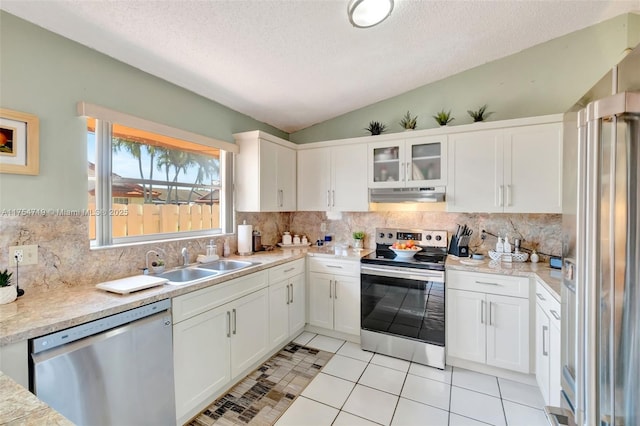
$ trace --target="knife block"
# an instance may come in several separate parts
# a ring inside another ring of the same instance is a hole
[[[469,257],[469,250],[468,245],[461,245],[460,240],[457,236],[453,235],[450,242],[448,253],[460,257]]]

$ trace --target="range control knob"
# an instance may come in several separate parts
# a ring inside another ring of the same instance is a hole
[[[426,235],[426,240],[429,241],[433,238],[432,237],[431,235]]]
[[[393,233],[388,233],[388,238],[391,239],[393,238]]]
[[[380,234],[379,232],[379,238],[384,238],[385,234],[381,232]]]
[[[435,241],[441,241],[442,237],[440,235],[436,235],[435,239],[437,240]]]

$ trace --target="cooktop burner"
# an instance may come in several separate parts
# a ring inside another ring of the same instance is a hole
[[[396,229],[380,228],[376,230],[376,251],[367,256],[362,258],[361,263],[386,265],[389,266],[402,266],[414,268],[436,270],[444,270],[445,263],[447,255],[447,245],[448,243],[446,231],[436,231],[409,229]],[[406,243],[410,240],[423,249],[410,258],[403,258],[399,259],[396,255],[390,248],[393,243],[398,242]]]

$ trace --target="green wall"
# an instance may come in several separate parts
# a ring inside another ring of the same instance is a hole
[[[232,133],[259,129],[286,139],[286,133],[146,73],[25,21],[0,10],[0,107],[35,114],[40,119],[40,174],[36,176],[0,174],[0,209],[58,208],[75,209],[87,208],[86,120],[76,116],[76,102],[84,101],[229,142],[233,142]]]
[[[372,119],[388,125],[388,132],[398,132],[403,130],[398,123],[407,110],[418,117],[417,129],[438,127],[432,116],[441,109],[450,110],[455,118],[451,125],[472,123],[472,119],[466,111],[488,103],[490,111],[495,111],[488,120],[500,120],[565,112],[612,67],[619,62],[625,49],[636,46],[640,41],[640,15],[625,14],[593,26],[530,48],[516,54],[477,67],[397,96],[351,112],[291,134],[289,139],[296,144],[369,135],[364,129]]]

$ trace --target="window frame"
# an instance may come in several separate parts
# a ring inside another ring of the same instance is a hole
[[[95,240],[91,240],[91,247],[112,247],[141,242],[155,242],[163,240],[170,240],[223,235],[232,232],[234,219],[233,180],[234,155],[240,150],[237,145],[156,123],[87,103],[79,102],[77,106],[79,116],[96,118],[96,126],[95,193],[96,211],[108,212],[113,208],[112,185],[112,127],[114,123],[125,126],[139,129],[208,147],[212,147],[220,150],[220,190],[219,198],[220,208],[219,212],[220,228],[189,231],[183,231],[119,237],[113,237],[112,215],[95,215],[95,227],[96,231]]]

